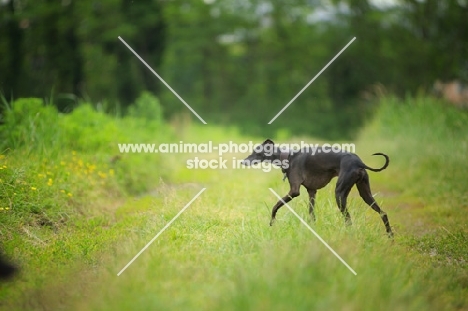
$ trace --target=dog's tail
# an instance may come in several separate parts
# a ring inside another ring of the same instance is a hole
[[[363,163],[365,169],[367,169],[375,172],[379,172],[387,168],[389,164],[390,161],[388,156],[382,153],[375,153],[372,155],[380,155],[385,157],[386,161],[385,163],[381,168],[377,169],[376,169],[369,167]]]

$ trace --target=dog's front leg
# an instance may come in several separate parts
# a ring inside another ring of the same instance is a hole
[[[288,195],[284,197],[276,203],[272,210],[272,214],[270,222],[270,226],[272,226],[275,220],[276,214],[279,209],[280,208],[286,203],[287,203],[290,201],[295,197],[299,196],[299,191],[293,191],[291,190],[288,194]]]

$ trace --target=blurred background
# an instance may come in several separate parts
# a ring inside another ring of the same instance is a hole
[[[290,134],[302,134],[331,139],[349,139],[372,113],[375,97],[387,92],[400,96],[433,93],[436,81],[446,83],[455,80],[460,89],[468,79],[468,1],[464,0],[216,0],[83,0],[79,1],[61,0],[30,1],[26,0],[0,0],[0,91],[8,101],[22,97],[52,98],[59,111],[70,111],[80,99],[99,104],[108,112],[124,114],[145,89],[158,97],[162,103],[165,119],[188,110],[118,39],[119,35],[138,53],[209,123],[241,125],[246,132],[256,135],[264,135],[282,129]],[[354,36],[358,38],[270,127],[265,124],[308,83]]]

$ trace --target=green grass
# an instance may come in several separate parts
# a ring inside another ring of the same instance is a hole
[[[379,166],[380,160],[369,155],[375,152],[386,152],[391,158],[390,168],[379,173],[370,173],[371,184],[379,204],[387,213],[396,233],[395,240],[388,239],[379,216],[360,200],[356,190],[351,191],[349,206],[354,225],[346,226],[335,204],[333,183],[318,192],[316,212],[317,220],[311,227],[358,273],[356,277],[284,206],[278,213],[278,220],[272,228],[268,225],[271,208],[277,200],[268,187],[283,195],[289,190],[278,169],[268,173],[253,169],[188,170],[184,162],[195,155],[180,154],[157,159],[167,172],[160,183],[160,174],[148,168],[148,162],[139,155],[128,155],[126,166],[116,167],[114,177],[95,187],[79,187],[79,176],[70,189],[83,191],[82,201],[66,201],[76,197],[60,196],[61,168],[54,170],[53,186],[48,186],[48,177],[38,178],[43,171],[34,156],[24,163],[7,155],[9,163],[3,174],[14,182],[17,170],[23,171],[22,199],[15,203],[25,211],[8,225],[15,224],[10,234],[2,218],[2,234],[7,252],[22,264],[22,274],[12,282],[1,285],[0,308],[7,310],[129,310],[187,310],[461,310],[468,309],[468,238],[466,222],[466,150],[467,114],[428,99],[407,99],[403,101],[390,98],[382,100],[374,120],[362,133],[357,143],[357,152],[369,166]],[[176,126],[175,135],[161,140],[195,142],[262,141],[262,138],[244,137],[234,128],[188,125],[183,130]],[[57,228],[25,222],[32,215],[31,206],[43,213],[42,203],[51,197],[65,207],[68,216]],[[151,240],[203,186],[208,189],[120,276],[116,275],[147,242]],[[302,189],[301,196],[289,204],[307,221],[307,193]],[[135,180],[153,181],[145,196],[135,196],[143,190]],[[42,182],[41,197],[30,196],[28,187]],[[107,164],[99,159],[106,148],[97,147],[95,166]],[[65,153],[61,161],[75,167],[72,154]],[[272,137],[280,140],[293,139],[285,133],[275,133]],[[146,137],[143,129],[132,129],[137,137]],[[77,156],[91,162],[85,148]],[[51,157],[46,167],[59,160]],[[93,175],[92,180],[101,181],[101,175]],[[245,155],[231,154],[224,156],[240,158]],[[130,185],[126,186],[126,176],[131,176]],[[201,155],[213,159],[218,155]],[[141,190],[128,193],[127,188]]]
[[[356,198],[351,199],[350,208],[354,222],[353,227],[346,227],[333,201],[330,187],[321,191],[317,204],[317,222],[313,227],[351,266],[359,274],[355,276],[343,265],[285,208],[280,210],[277,224],[268,227],[269,208],[275,200],[268,187],[284,194],[288,187],[280,181],[280,173],[274,179],[267,173],[256,171],[226,171],[221,183],[218,178],[219,172],[200,171],[210,181],[200,185],[177,188],[165,186],[153,198],[147,198],[147,210],[141,206],[146,219],[130,228],[136,232],[133,238],[109,251],[113,258],[105,262],[104,271],[94,288],[86,288],[89,298],[83,299],[81,294],[72,305],[83,310],[143,309],[147,308],[171,310],[190,309],[222,309],[230,310],[253,309],[303,309],[398,310],[444,309],[448,306],[440,301],[439,287],[450,285],[450,279],[458,277],[455,270],[431,271],[423,255],[407,247],[403,237],[399,236],[393,241],[386,238],[384,228],[378,216]],[[203,186],[208,188],[170,228],[118,278],[116,274]],[[304,192],[299,200],[290,204],[302,217],[308,218]],[[245,185],[245,180],[253,181],[258,187],[238,187],[227,189],[230,184]],[[118,210],[122,215],[130,212],[129,207],[125,206]]]
[[[101,112],[89,104],[83,104],[67,115],[59,114],[53,106],[45,104],[39,99],[20,99],[12,103],[4,103],[3,122],[0,127],[0,233],[2,250],[12,257],[23,272],[14,286],[1,285],[0,301],[20,299],[24,293],[42,287],[52,279],[68,274],[69,265],[75,261],[90,264],[97,264],[99,251],[121,238],[120,231],[111,230],[115,223],[112,214],[113,210],[127,200],[128,196],[146,192],[160,181],[153,176],[167,176],[168,172],[157,155],[120,155],[117,146],[118,142],[155,142],[173,139],[172,135],[165,125],[155,122],[150,123],[138,114],[139,104],[132,112],[130,116],[122,118],[112,117]],[[143,95],[142,99],[154,101],[152,107],[158,103],[156,99]]]

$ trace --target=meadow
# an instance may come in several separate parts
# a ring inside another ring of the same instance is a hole
[[[217,159],[217,154],[205,155],[119,154],[117,143],[144,143],[193,142],[262,141],[267,137],[248,137],[235,128],[196,125],[183,118],[163,121],[158,99],[143,93],[127,116],[107,115],[92,103],[82,103],[70,114],[59,114],[52,106],[37,99],[20,99],[13,103],[4,102],[6,111],[1,130],[2,152],[0,163],[0,235],[4,252],[22,268],[16,279],[0,284],[0,308],[7,310],[350,310],[468,310],[468,262],[467,191],[468,114],[428,97],[405,98],[383,97],[373,115],[356,140],[356,151],[368,166],[379,167],[381,159],[370,155],[376,151],[388,154],[391,162],[389,168],[379,173],[369,172],[373,192],[379,204],[387,213],[395,232],[395,239],[388,239],[379,216],[362,201],[354,188],[348,204],[354,225],[346,226],[335,202],[334,182],[317,193],[316,222],[310,225],[358,274],[353,274],[285,207],[279,210],[275,226],[269,227],[270,210],[277,200],[269,188],[284,196],[289,189],[279,170],[268,172],[251,169],[198,170],[186,168],[185,161],[196,156]],[[203,187],[207,190],[131,265],[120,276],[116,275]],[[289,204],[307,222],[307,192],[302,188],[301,195]],[[278,142],[305,140],[312,142],[319,140],[309,137],[291,137],[279,130],[270,137]],[[248,154],[227,154],[240,159]]]

